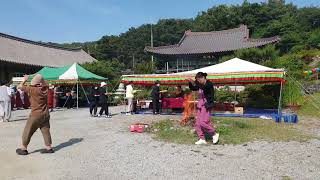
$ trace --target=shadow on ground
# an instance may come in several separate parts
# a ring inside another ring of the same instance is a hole
[[[64,142],[58,145],[53,148],[55,151],[56,152],[62,149],[73,145],[79,143],[83,141],[83,138],[71,138],[73,139],[70,139],[66,142]],[[30,152],[30,154],[40,152],[45,149],[39,149],[37,150],[36,150],[32,152]]]
[[[27,117],[23,118],[19,118],[8,121],[11,122],[15,122],[22,121],[26,121],[27,119]]]

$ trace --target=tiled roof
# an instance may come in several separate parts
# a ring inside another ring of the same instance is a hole
[[[5,61],[14,63],[31,65],[40,66],[59,67],[72,64],[76,62],[79,63],[92,62],[96,60],[80,48],[76,48],[72,49],[48,44],[29,40],[13,36],[1,33],[0,34],[0,62]]]
[[[246,25],[242,25],[238,28],[232,29],[219,31],[205,32],[196,32],[186,31],[182,38],[178,44],[168,46],[152,47],[145,47],[145,51],[155,54],[170,55],[197,54],[204,54],[218,52],[232,51],[245,48],[257,47],[276,42],[281,39],[277,36],[268,38],[254,39],[249,38],[249,30]]]

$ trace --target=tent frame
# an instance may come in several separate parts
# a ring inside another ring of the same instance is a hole
[[[278,116],[281,117],[282,115],[282,104],[281,106],[282,102],[281,104],[282,100],[282,96],[283,88],[283,83],[281,80],[280,85],[280,91],[278,105]]]
[[[284,80],[280,80],[280,81],[267,82],[263,83],[258,83],[261,84],[265,84],[274,83],[272,84],[280,82],[280,86],[278,102],[277,112],[279,117],[283,116],[282,115],[282,96],[283,92]],[[178,84],[163,84],[167,86],[177,85]],[[236,83],[236,82],[235,80],[233,85],[235,86],[235,89],[237,85],[240,85]],[[218,84],[222,86],[228,85],[229,84]],[[236,98],[236,94],[235,92],[235,96]],[[232,85],[231,82],[230,84]],[[252,84],[254,84],[253,82]],[[140,83],[139,85],[141,85]],[[243,83],[242,85],[244,85]]]
[[[83,86],[80,80],[78,80],[77,83],[72,86],[72,91],[76,85],[77,93],[77,99],[76,97],[77,101],[77,109],[79,109],[79,85],[80,83],[83,92],[84,92],[87,102],[90,103],[90,102]],[[70,95],[66,100],[66,101],[63,106],[62,108],[64,108],[66,104],[70,97]]]
[[[176,73],[170,74],[160,74],[126,75],[122,75],[122,82],[127,83],[132,80],[134,84],[148,86],[153,85],[155,81],[160,81],[161,84],[171,86],[169,85],[187,84],[188,82],[187,78],[193,77],[198,72],[205,72],[208,74],[207,79],[213,83],[218,86],[234,85],[236,90],[236,85],[257,84],[276,84],[280,83],[280,92],[278,102],[278,115],[281,116],[283,86],[285,81],[284,79],[285,73],[285,69],[275,69],[264,66],[247,61],[237,58],[233,58],[229,60],[215,65],[213,65],[194,70]],[[236,99],[236,92],[235,97]]]

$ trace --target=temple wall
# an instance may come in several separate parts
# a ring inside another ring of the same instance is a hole
[[[22,76],[25,74],[32,74],[40,70],[42,68],[36,66],[26,65],[11,63],[0,61],[0,80],[4,80],[7,81],[12,79],[12,77],[17,76]]]

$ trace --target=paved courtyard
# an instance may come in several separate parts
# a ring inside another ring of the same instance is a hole
[[[176,119],[181,117],[175,116],[164,116],[142,115],[127,116],[120,114],[122,107],[112,107],[111,110],[114,115],[111,119],[90,117],[87,109],[56,111],[51,114],[51,123],[53,140],[56,151],[54,154],[39,154],[43,144],[41,133],[37,131],[33,137],[29,148],[30,156],[16,156],[15,149],[20,144],[21,134],[29,111],[13,111],[13,122],[7,123],[0,123],[0,179],[43,180],[67,180],[72,179],[87,180],[124,179],[281,179],[289,177],[293,179],[320,179],[320,141],[314,140],[305,143],[291,142],[279,142],[275,143],[265,142],[254,142],[243,145],[211,145],[207,146],[179,145],[155,141],[149,133],[136,134],[128,132],[128,126],[135,122],[154,122],[165,118]]]

